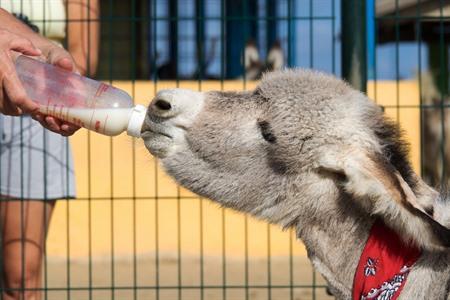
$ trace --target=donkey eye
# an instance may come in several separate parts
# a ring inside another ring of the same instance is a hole
[[[275,143],[277,139],[276,140],[276,136],[272,133],[272,130],[270,124],[266,121],[262,121],[258,120],[258,126],[264,139],[265,140],[270,143]]]

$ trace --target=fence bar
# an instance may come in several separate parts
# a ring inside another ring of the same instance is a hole
[[[366,26],[366,0],[347,0],[345,1],[341,1],[341,7],[342,55],[342,77],[348,81],[352,85],[356,88],[366,93],[367,77],[367,63]]]

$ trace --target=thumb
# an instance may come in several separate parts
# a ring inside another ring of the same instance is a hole
[[[57,60],[53,64],[59,67],[68,71],[73,71],[74,69],[74,65],[71,59],[64,57],[61,58]]]
[[[57,46],[56,46],[49,52],[48,57],[48,62],[52,64],[68,71],[73,71],[75,67],[73,60],[69,53],[67,52],[63,49]]]

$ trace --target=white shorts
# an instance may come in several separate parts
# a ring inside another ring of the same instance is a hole
[[[0,170],[0,195],[14,198],[25,199],[52,200],[75,197],[75,181],[72,155],[68,139],[45,129],[36,121],[29,116],[15,117],[0,115]]]

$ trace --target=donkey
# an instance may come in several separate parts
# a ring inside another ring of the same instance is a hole
[[[393,230],[403,245],[420,248],[420,256],[411,269],[398,299],[450,299],[450,199],[427,185],[414,173],[408,160],[408,146],[402,137],[400,128],[382,114],[381,109],[364,95],[333,76],[306,70],[284,70],[265,74],[255,91],[231,92],[212,91],[202,92],[174,89],[160,91],[150,103],[142,130],[142,137],[148,150],[159,159],[167,173],[183,186],[222,205],[280,225],[285,228],[295,227],[297,237],[303,241],[312,264],[326,279],[334,295],[339,299],[352,299],[352,289],[358,262],[374,223],[381,220],[387,230]],[[388,297],[373,297],[368,296],[357,299],[395,299]]]

